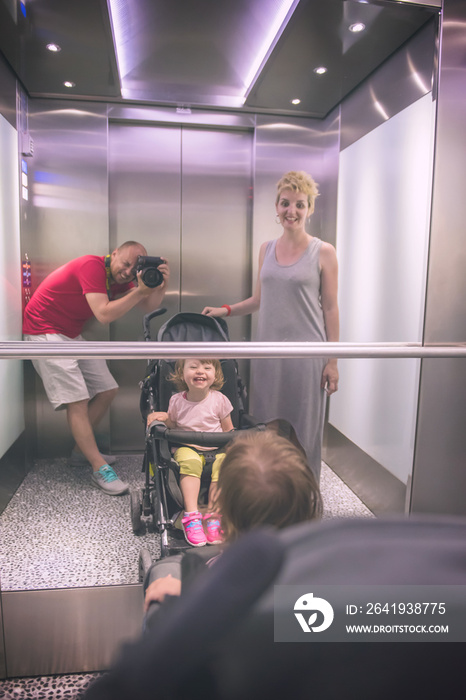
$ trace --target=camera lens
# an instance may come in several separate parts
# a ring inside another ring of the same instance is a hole
[[[163,276],[161,272],[155,267],[148,267],[143,270],[142,275],[142,280],[147,287],[154,288],[162,284],[163,282]]]

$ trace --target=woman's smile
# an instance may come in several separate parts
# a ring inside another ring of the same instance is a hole
[[[306,218],[309,212],[309,206],[306,194],[286,189],[282,192],[276,207],[276,211],[283,226],[298,227],[304,226]]]

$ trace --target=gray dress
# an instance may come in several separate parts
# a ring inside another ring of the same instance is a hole
[[[306,453],[311,467],[318,480],[320,476],[322,435],[325,407],[325,393],[321,388],[322,371],[326,363],[326,359],[259,359],[252,362],[251,414],[259,420],[266,422],[277,419],[286,419],[294,428],[298,438]],[[322,342],[327,340],[320,298],[320,280],[319,258],[322,241],[313,237],[307,248],[297,262],[290,265],[279,265],[276,259],[276,241],[270,241],[267,245],[260,277],[261,283],[261,300],[258,326],[257,341],[313,341]]]

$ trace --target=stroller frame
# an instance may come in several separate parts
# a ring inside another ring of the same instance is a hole
[[[148,528],[160,534],[161,558],[185,551],[190,547],[185,541],[181,531],[174,527],[183,510],[183,502],[176,475],[179,469],[171,453],[171,447],[195,443],[197,445],[211,449],[203,452],[208,468],[212,464],[217,450],[224,447],[232,438],[237,431],[225,433],[198,432],[169,429],[163,422],[154,421],[146,427],[145,448],[142,469],[145,473],[144,488],[131,492],[131,518],[133,533],[142,534]],[[261,424],[257,424],[244,410],[246,392],[238,372],[236,360],[220,360],[225,371],[225,384],[229,390],[229,397],[235,399],[233,421],[238,430],[266,428]],[[145,423],[150,411],[165,410],[158,405],[157,390],[161,388],[169,363],[162,360],[153,360],[148,363],[149,372],[141,383],[141,412]],[[176,332],[176,322],[181,328],[184,320],[189,324],[201,323],[211,327],[218,336],[217,340],[229,341],[228,328],[223,320],[192,313],[180,313],[171,318],[159,331],[157,340],[161,340],[165,332],[169,334],[172,325]],[[143,581],[153,559],[148,549],[142,549],[139,558],[139,580]],[[165,309],[157,309],[144,317],[143,321],[145,341],[150,341],[150,320],[165,313]],[[176,543],[170,542],[170,535],[179,537]],[[189,342],[189,337],[180,338]]]

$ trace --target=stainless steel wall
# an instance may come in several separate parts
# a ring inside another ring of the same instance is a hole
[[[0,650],[4,641],[7,677],[34,676],[99,671],[110,666],[121,649],[121,645],[136,639],[140,636],[142,623],[142,588],[140,584],[128,585],[29,591],[9,591],[2,594],[4,633],[1,637]],[[0,679],[2,670],[0,656]]]
[[[287,169],[306,169],[313,173],[320,184],[323,204],[313,219],[314,233],[330,241],[335,239],[337,169],[338,165],[338,111],[324,121],[294,118],[283,119],[198,111],[183,116],[170,109],[98,105],[90,103],[30,100],[30,129],[36,152],[30,163],[31,197],[23,214],[22,247],[31,256],[34,285],[53,269],[72,258],[88,253],[103,255],[127,239],[140,240],[152,254],[168,257],[173,272],[167,299],[168,317],[179,310],[201,310],[205,304],[233,303],[249,295],[255,282],[258,251],[262,240],[275,237],[274,184]],[[112,368],[121,388],[111,414],[110,446],[116,451],[142,450],[142,427],[139,411],[139,381],[145,368],[141,361],[114,362]],[[40,380],[32,373],[27,395],[36,408],[37,455],[42,456],[66,455],[72,445],[63,412],[54,413],[47,402]],[[135,340],[142,337],[141,313],[134,311],[107,329],[92,322],[86,334],[91,339]],[[234,317],[229,324],[233,341],[251,338],[251,319]],[[247,382],[249,365],[245,361],[239,370]]]
[[[466,296],[466,245],[465,240],[466,200],[463,192],[466,179],[466,69],[464,57],[466,17],[466,5],[463,0],[444,0],[438,96],[437,135],[433,196],[430,255],[425,323],[425,344],[450,343],[466,344],[466,316],[464,307]],[[417,430],[411,506],[412,512],[432,512],[466,515],[466,434],[465,427],[466,405],[466,365],[462,360],[423,360],[421,371],[421,387]]]
[[[109,136],[109,193],[111,250],[129,238],[142,242],[150,254],[166,257],[171,265],[170,289],[166,297],[167,314],[152,324],[152,338],[167,318],[180,311],[201,312],[206,304],[218,305],[247,297],[250,292],[250,261],[252,158],[252,131],[186,127],[179,125],[153,125],[110,123]],[[140,450],[144,438],[138,409],[139,391],[138,384],[145,372],[144,362],[112,362],[112,370],[121,388],[111,412],[112,450]],[[118,340],[142,338],[142,313],[133,312],[111,325],[111,339]],[[229,323],[231,339],[249,339],[249,324],[245,318],[236,318]]]
[[[65,103],[43,100],[29,100],[29,129],[34,142],[34,157],[29,159],[29,201],[22,204],[22,220],[21,225],[22,253],[27,252],[31,262],[34,288],[53,269],[73,258],[85,254],[105,254],[108,250],[107,121],[107,106],[82,103]],[[32,384],[26,398],[34,400],[37,416],[37,454],[42,455],[68,454],[71,444],[64,412],[54,413],[43,392],[42,385],[35,373],[31,372],[28,379]],[[96,340],[109,340],[108,329],[95,323],[89,334]]]
[[[17,97],[16,93],[17,89],[17,83],[16,78],[0,54],[0,112],[15,129],[17,125],[17,112],[16,114]]]

